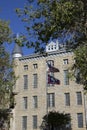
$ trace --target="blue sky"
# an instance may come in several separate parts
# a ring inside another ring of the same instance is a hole
[[[28,0],[0,0],[0,19],[7,20],[5,21],[10,21],[10,26],[12,30],[13,33],[15,34],[19,33],[20,35],[21,31],[23,34],[25,32],[24,25],[18,17],[16,13],[15,14],[15,9],[18,8],[23,8],[27,1]],[[32,53],[32,50],[28,49],[25,47],[24,46],[23,51],[24,55],[28,55],[28,54]],[[11,52],[13,48],[14,44],[10,45],[7,44],[6,46],[7,50]]]

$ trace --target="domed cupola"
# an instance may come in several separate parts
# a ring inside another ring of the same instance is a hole
[[[22,57],[23,53],[22,52],[22,48],[17,44],[16,43],[13,49],[12,54],[13,58],[17,58]]]

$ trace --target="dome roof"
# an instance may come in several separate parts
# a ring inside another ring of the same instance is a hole
[[[17,44],[16,43],[13,49],[12,54],[21,54],[22,55],[23,54],[22,51],[21,47]]]

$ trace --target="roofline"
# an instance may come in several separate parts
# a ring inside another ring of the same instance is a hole
[[[23,60],[37,58],[44,57],[48,57],[48,56],[61,54],[68,53],[73,53],[70,49],[69,51],[63,50],[59,50],[61,51],[47,52],[49,53],[45,52],[44,54],[39,54],[37,53],[31,54],[27,56],[23,56],[19,58],[20,61]]]

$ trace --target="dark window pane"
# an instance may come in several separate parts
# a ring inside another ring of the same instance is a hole
[[[23,78],[24,76],[24,89],[28,89],[28,75],[24,75]]]
[[[79,113],[77,114],[78,124],[78,128],[83,128],[83,113]]]
[[[69,93],[65,93],[65,104],[66,106],[70,106],[70,94]]]
[[[22,119],[22,130],[27,130],[27,116],[23,116]]]
[[[37,115],[34,115],[33,118],[33,129],[36,129],[37,127]]]

